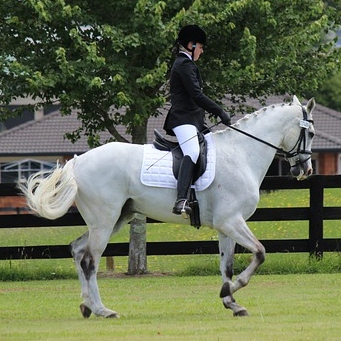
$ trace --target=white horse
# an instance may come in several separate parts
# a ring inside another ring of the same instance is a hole
[[[236,316],[248,315],[247,310],[235,301],[233,293],[247,285],[251,277],[265,258],[265,249],[248,228],[246,221],[255,211],[259,198],[259,187],[276,153],[275,145],[286,152],[292,175],[301,180],[312,174],[311,155],[311,147],[314,130],[311,114],[316,104],[313,98],[303,107],[295,95],[292,103],[274,105],[245,116],[232,126],[211,135],[216,149],[216,173],[212,184],[206,189],[197,193],[197,197],[200,204],[200,216],[202,225],[213,228],[218,232],[221,263],[220,267],[223,283],[220,296],[225,307],[231,309]],[[140,175],[144,146],[113,142],[91,150],[67,162],[64,167],[58,166],[46,176],[46,172],[40,172],[31,176],[25,185],[19,185],[26,196],[29,207],[36,213],[48,219],[55,219],[65,214],[71,205],[75,202],[89,229],[86,233],[70,244],[79,276],[83,301],[80,306],[83,317],[89,317],[93,311],[96,316],[110,317],[119,317],[116,312],[105,307],[101,300],[97,282],[97,274],[100,258],[107,245],[109,238],[138,213],[163,222],[183,224],[189,223],[180,216],[172,214],[172,206],[176,197],[176,189],[152,187],[143,185],[140,180]],[[234,252],[236,242],[251,251],[253,256],[249,266],[232,281]],[[236,129],[266,141],[257,141],[234,130]]]

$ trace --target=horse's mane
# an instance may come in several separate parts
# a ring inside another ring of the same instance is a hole
[[[273,111],[279,107],[292,106],[293,103],[291,102],[281,102],[283,103],[273,104],[269,105],[261,108],[251,113],[245,114],[233,124],[233,126],[238,127],[242,126],[248,121],[253,118],[258,116],[267,111]],[[218,133],[220,132],[219,130]]]

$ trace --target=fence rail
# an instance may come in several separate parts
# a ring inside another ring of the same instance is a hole
[[[281,252],[308,252],[319,257],[325,252],[341,251],[341,238],[323,238],[323,225],[325,220],[341,220],[341,207],[323,207],[324,188],[341,188],[341,175],[330,176],[315,175],[304,181],[298,182],[297,180],[285,177],[266,177],[261,186],[261,190],[295,189],[309,189],[310,199],[309,207],[271,208],[259,208],[248,221],[282,221],[305,220],[309,221],[309,234],[308,239],[261,240],[268,253]],[[64,226],[76,226],[85,225],[84,221],[78,212],[71,212],[58,219],[52,221],[28,214],[0,215],[0,228],[14,228]],[[181,242],[147,242],[147,255],[174,255],[197,254],[209,254],[218,253],[218,241],[183,241]],[[44,245],[36,246],[22,246],[0,247],[0,259],[16,259],[63,258],[70,258],[71,256],[68,245]],[[109,243],[102,256],[127,256],[129,252],[129,243]],[[14,184],[0,184],[0,196],[14,196],[19,195]],[[237,245],[236,253],[245,252],[243,248]],[[147,219],[151,224],[156,221]]]

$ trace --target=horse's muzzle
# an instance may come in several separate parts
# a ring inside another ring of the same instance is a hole
[[[290,172],[292,176],[299,180],[299,181],[304,180],[311,175],[312,175],[313,171],[311,164],[311,162],[305,162],[293,166],[290,168]]]

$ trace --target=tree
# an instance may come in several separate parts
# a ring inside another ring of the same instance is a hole
[[[98,132],[108,130],[116,141],[126,141],[115,128],[119,124],[124,124],[134,143],[145,143],[148,117],[160,114],[158,110],[167,100],[167,90],[166,81],[172,60],[170,50],[180,27],[185,24],[198,23],[208,32],[209,44],[200,62],[206,83],[205,92],[217,100],[228,94],[236,101],[243,100],[246,96],[257,97],[287,92],[302,95],[309,90],[314,89],[328,76],[336,72],[339,67],[340,50],[334,49],[334,41],[324,39],[328,31],[336,31],[341,22],[340,0],[325,2],[317,0],[287,1],[242,0],[238,1],[214,0],[106,0],[2,0],[0,4],[0,81],[0,102],[6,106],[14,97],[31,96],[38,99],[37,107],[60,103],[62,115],[69,115],[73,108],[77,108],[80,125],[78,130],[66,134],[73,142],[83,134],[87,135],[89,146],[97,146],[100,142]],[[19,112],[9,112],[4,105],[1,109],[2,119]]]
[[[341,74],[338,74],[327,80],[320,85],[317,90],[309,93],[307,98],[314,96],[317,102],[318,103],[327,107],[333,109],[337,111],[341,111]]]
[[[125,141],[115,128],[119,124],[123,124],[132,136],[132,142],[141,143],[146,141],[145,130],[148,118],[158,114],[158,109],[167,101],[167,89],[164,85],[171,63],[170,49],[182,24],[197,22],[206,29],[209,36],[209,45],[200,63],[206,84],[206,92],[217,99],[225,95],[258,97],[271,94],[292,93],[302,95],[309,90],[316,89],[318,84],[336,72],[339,67],[340,50],[333,49],[334,41],[325,40],[326,33],[337,30],[341,22],[341,0],[326,3],[318,0],[293,1],[289,3],[285,1],[244,0],[238,1],[210,0],[179,0],[175,1],[141,0],[129,1],[119,0],[38,0],[3,0],[0,5],[0,39],[1,85],[0,102],[7,104],[15,97],[30,95],[41,100],[37,105],[48,105],[59,100],[63,116],[71,113],[71,108],[77,108],[81,123],[80,129],[67,135],[72,140],[76,140],[81,134],[85,133],[91,146],[99,145],[98,131],[108,130],[115,140]]]
[[[340,1],[333,3],[334,8],[322,1],[311,1],[242,1],[232,2],[225,9],[222,5],[217,11],[219,18],[216,25],[210,25],[210,51],[214,50],[214,57],[209,56],[209,62],[205,64],[210,83],[219,85],[211,88],[214,93],[220,96],[227,93],[242,99],[246,96],[256,98],[273,94],[282,94],[287,93],[302,96],[312,89],[316,89],[321,82],[340,69],[340,49],[335,49],[336,36],[329,40],[330,33],[338,30],[340,26]]]

